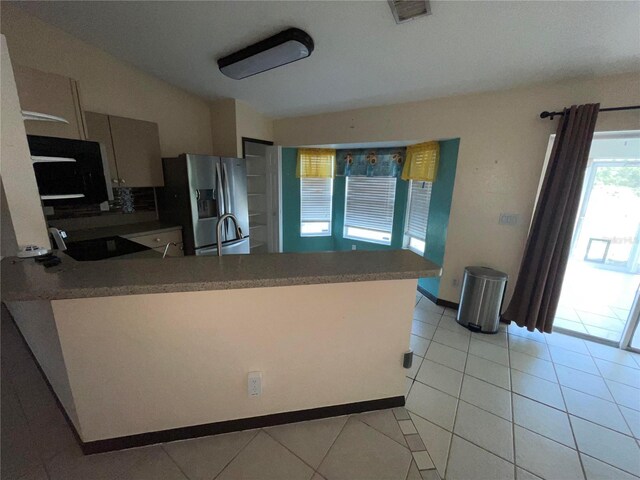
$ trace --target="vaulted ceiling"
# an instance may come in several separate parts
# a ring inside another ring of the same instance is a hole
[[[207,98],[231,97],[245,101],[266,115],[280,117],[415,100],[471,92],[502,89],[530,83],[584,75],[596,75],[640,70],[640,2],[508,1],[432,1],[432,15],[399,25],[395,23],[386,1],[266,1],[241,1],[177,2],[137,1],[19,2],[21,8],[83,40],[168,82]],[[224,76],[217,69],[216,59],[291,26],[305,29],[315,40],[315,50],[310,58],[237,82]]]

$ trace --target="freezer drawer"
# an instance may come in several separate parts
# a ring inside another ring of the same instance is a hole
[[[222,244],[222,255],[239,254],[250,254],[249,238],[248,236],[238,240],[229,241]],[[212,247],[201,248],[195,250],[195,256],[212,256],[217,255],[217,246],[210,246]]]

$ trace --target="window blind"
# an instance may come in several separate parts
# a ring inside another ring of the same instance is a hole
[[[410,187],[409,205],[408,210],[406,229],[405,233],[410,236],[425,241],[426,233],[428,222],[428,217],[430,201],[432,189],[432,183],[412,180]]]
[[[330,233],[330,229],[332,206],[332,194],[333,180],[330,178],[300,178],[300,199],[301,213],[300,217],[303,233],[315,234]],[[307,230],[304,228],[307,223],[323,222],[320,231],[313,229]]]
[[[396,178],[390,177],[357,177],[347,177],[345,215],[344,226],[347,233],[349,227],[371,230],[388,234],[388,240],[383,243],[390,243],[393,224],[396,184]]]

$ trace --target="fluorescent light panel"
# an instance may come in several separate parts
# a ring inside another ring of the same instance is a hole
[[[300,29],[291,28],[218,60],[218,66],[223,74],[234,79],[242,79],[310,56],[314,48],[314,43],[310,36]]]

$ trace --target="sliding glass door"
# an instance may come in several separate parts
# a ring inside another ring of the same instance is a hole
[[[633,308],[640,280],[640,137],[637,132],[621,134],[610,134],[595,137],[585,178],[579,214],[575,226],[569,262],[553,329],[598,339],[607,343],[620,345],[623,340],[623,334],[634,328],[637,321]]]

